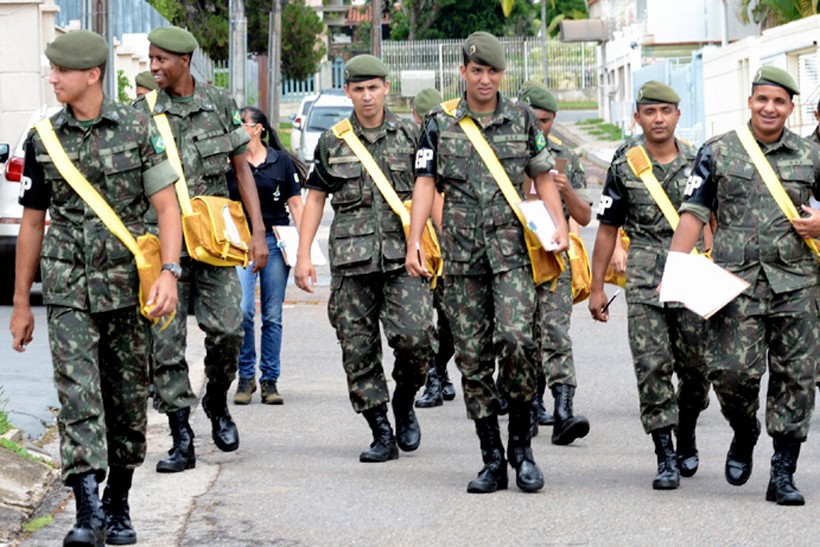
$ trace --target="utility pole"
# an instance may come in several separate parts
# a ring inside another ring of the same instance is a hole
[[[371,54],[376,57],[381,58],[382,20],[382,4],[381,0],[371,0]]]
[[[268,58],[269,65],[268,76],[268,109],[269,121],[272,127],[278,131],[278,126],[280,118],[281,70],[281,14],[283,5],[286,0],[272,0],[272,6],[269,19],[269,44],[268,49],[269,53]]]
[[[546,52],[547,44],[547,40],[546,33],[547,29],[546,16],[546,4],[547,0],[541,0],[541,57],[542,61],[543,83],[547,86],[547,50]]]
[[[230,38],[229,47],[230,69],[230,82],[231,94],[240,108],[246,104],[246,70],[247,48],[247,21],[245,17],[244,0],[230,0],[229,4],[230,20]]]

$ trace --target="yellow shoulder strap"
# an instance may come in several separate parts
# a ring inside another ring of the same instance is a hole
[[[749,155],[762,178],[767,188],[785,216],[791,221],[799,217],[799,213],[783,187],[777,175],[763,153],[747,125],[743,125],[735,131],[742,145]],[[812,238],[803,238],[807,245],[820,260],[820,248],[818,248],[817,241]]]
[[[70,160],[55,133],[49,118],[43,118],[34,125],[43,142],[47,152],[54,162],[59,172],[68,183],[100,218],[106,226],[133,254],[139,268],[148,264],[138,247],[135,239],[112,208]]]
[[[347,144],[361,162],[387,203],[401,219],[402,225],[409,226],[410,222],[410,216],[405,206],[375,160],[353,130],[350,120],[346,118],[332,126],[332,133]]]
[[[563,145],[563,142],[559,139],[556,137],[552,135],[549,135],[549,140],[556,144],[560,146]]]
[[[183,215],[189,215],[193,213],[184,171],[171,127],[166,115],[163,111],[163,113],[152,115],[165,146],[167,157],[171,164],[180,176],[178,180],[175,184],[175,189],[180,206],[181,211]],[[152,113],[157,101],[157,90],[153,90],[144,97]]]
[[[676,230],[679,220],[679,216],[676,210],[654,174],[651,162],[643,146],[637,146],[628,150],[626,154],[627,162],[634,174],[641,180],[660,209],[673,230]]]

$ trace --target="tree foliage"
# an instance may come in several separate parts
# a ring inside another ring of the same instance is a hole
[[[763,28],[768,28],[818,14],[818,0],[736,0],[740,20],[745,23],[754,22],[758,24]]]
[[[528,36],[534,35],[537,31],[535,23],[535,8],[529,0],[503,0],[512,7],[507,18],[504,14],[504,6],[501,1],[492,2],[485,0],[406,0],[393,6],[391,14],[391,38],[399,40],[404,39],[422,39],[465,38],[474,31],[483,30],[498,36],[509,36],[513,35]]]
[[[197,39],[201,47],[213,60],[228,60],[229,48],[229,4],[224,0],[148,0],[150,4],[168,19],[172,24],[187,28]]]
[[[327,49],[320,37],[324,29],[324,24],[313,9],[307,6],[304,0],[291,0],[286,6],[282,14],[282,72],[286,77],[303,80],[316,72],[319,62],[325,54]]]

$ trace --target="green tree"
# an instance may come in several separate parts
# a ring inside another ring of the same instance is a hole
[[[133,100],[127,92],[127,89],[133,88],[124,71],[121,69],[117,71],[117,79],[118,101],[122,103],[128,103],[130,104]]]
[[[527,0],[515,0],[509,17],[505,17],[501,2],[488,2],[484,0],[436,0],[435,18],[429,29],[422,35],[417,35],[417,39],[465,38],[474,31],[482,30],[498,36],[533,36],[537,30],[533,5]]]
[[[304,0],[292,0],[285,7],[282,13],[282,72],[285,77],[303,80],[316,72],[319,62],[325,54],[327,49],[320,36],[324,30],[324,24],[313,9],[307,6]]]
[[[818,0],[736,0],[740,19],[744,23],[754,22],[760,25],[761,29],[769,28],[814,15],[818,14]]]
[[[541,0],[546,2],[546,18],[547,34],[554,37],[558,35],[560,31],[560,23],[564,20],[579,20],[588,18],[588,12],[585,0]],[[540,19],[541,8],[540,3],[536,9]]]
[[[435,20],[438,4],[437,0],[405,0],[393,4],[391,12],[391,40],[415,40],[426,33]]]

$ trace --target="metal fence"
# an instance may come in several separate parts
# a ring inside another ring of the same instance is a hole
[[[563,43],[556,39],[547,39],[546,44],[547,74],[545,79],[542,62],[542,46],[540,38],[500,38],[505,51],[507,66],[500,91],[507,96],[515,95],[523,82],[529,80],[544,82],[550,89],[557,90],[582,89],[596,87],[596,45],[592,43]],[[382,55],[391,77],[391,93],[401,94],[401,72],[409,70],[423,70],[435,72],[435,86],[445,98],[452,98],[462,94],[464,89],[459,70],[462,60],[462,40],[432,40],[428,41],[387,41],[383,43]]]

